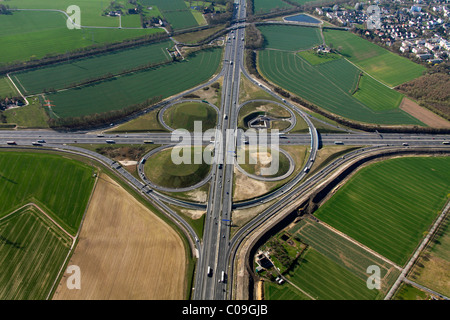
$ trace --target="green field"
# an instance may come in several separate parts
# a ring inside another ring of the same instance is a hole
[[[309,300],[311,299],[293,286],[288,283],[285,283],[281,285],[275,284],[269,281],[265,281],[264,286],[264,299],[267,300]]]
[[[378,290],[367,290],[366,282],[348,270],[324,255],[320,253],[313,248],[309,248],[304,256],[302,256],[300,264],[291,272],[289,279],[296,285],[316,299],[325,300],[372,300],[377,298]]]
[[[174,129],[185,129],[191,132],[195,131],[194,130],[194,121],[200,121],[202,126],[202,132],[215,127],[217,122],[217,114],[215,110],[207,104],[203,103],[195,102],[185,102],[174,105],[166,110],[163,118],[165,123],[170,127]]]
[[[304,99],[336,115],[362,122],[389,125],[425,125],[399,108],[403,95],[385,85],[392,85],[393,81],[406,81],[418,76],[423,71],[423,67],[373,44],[348,32],[325,29],[324,33],[327,44],[338,50],[340,54],[333,53],[320,55],[309,49],[322,42],[317,28],[311,28],[292,26],[266,26],[259,27],[266,40],[266,49],[258,53],[258,66],[261,74],[275,84]],[[368,73],[360,77],[361,70]]]
[[[29,101],[29,105],[18,108],[10,109],[4,111],[3,114],[5,115],[8,124],[15,124],[19,127],[24,128],[47,128],[49,127],[47,122],[49,118],[46,112],[42,107],[37,97],[31,97],[27,99]]]
[[[0,300],[46,300],[52,288],[53,283],[61,268],[72,244],[72,239],[36,208],[30,206],[22,209],[9,216],[0,219]]]
[[[365,282],[370,275],[366,272],[368,267],[374,265],[380,267],[381,283],[381,290],[375,290],[375,299],[380,299],[384,297],[400,274],[400,271],[381,259],[350,241],[332,231],[321,224],[305,218],[304,220],[296,224],[288,233],[298,237],[301,241],[307,244],[319,253],[325,257],[349,271],[361,280]],[[364,286],[359,286],[360,294],[367,294],[371,290]],[[333,281],[331,277],[327,280]]]
[[[278,9],[293,8],[291,5],[281,0],[254,0],[254,13],[257,14],[267,13],[274,9]]]
[[[148,98],[159,96],[165,98],[193,87],[209,79],[218,69],[221,57],[221,49],[211,49],[199,52],[185,60],[118,77],[80,88],[45,95],[53,103],[52,111],[59,117],[74,117],[120,109],[135,104],[145,102]]]
[[[393,298],[393,300],[430,300],[430,294],[408,284],[402,283],[399,288],[397,292]]]
[[[210,170],[210,166],[204,162],[200,164],[196,164],[194,159],[195,155],[203,152],[204,148],[197,150],[197,148],[192,147],[191,151],[190,164],[180,163],[182,164],[175,164],[172,160],[172,148],[159,152],[148,159],[144,167],[145,174],[147,178],[158,186],[170,188],[183,188],[192,186],[206,178]],[[174,152],[178,155],[177,151]]]
[[[37,1],[33,0],[9,0],[5,4],[10,6],[10,8],[29,9],[54,9],[66,11],[69,6],[76,5],[80,7],[81,15],[81,25],[86,26],[119,27],[119,21],[118,17],[114,17],[102,16],[102,12],[110,5],[110,1],[102,0],[60,0],[56,1],[48,0],[41,0]],[[117,0],[118,3],[124,5],[128,2],[125,0]],[[65,20],[64,25],[65,27]]]
[[[360,71],[344,59],[334,60],[316,65],[312,65],[297,54],[273,50],[263,50],[258,55],[258,66],[261,74],[277,85],[310,102],[328,111],[346,118],[367,123],[388,124],[406,124],[423,125],[421,122],[399,109],[395,99],[398,95],[387,87],[375,85],[376,92],[367,92],[367,95],[376,94],[378,101],[374,102],[359,93],[358,99],[352,95],[358,82]],[[363,84],[361,88],[363,94],[367,85]],[[370,81],[369,85],[374,83]]]
[[[198,26],[198,25],[197,21],[190,10],[187,10],[183,11],[163,11],[163,15],[175,30],[181,29],[185,29]]]
[[[349,32],[337,30],[324,29],[324,35],[326,43],[339,51],[340,55],[341,54],[366,72],[389,86],[395,86],[414,79],[422,75],[425,70],[425,67],[389,51],[358,36]]]
[[[187,4],[182,0],[141,0],[141,3],[145,6],[156,6],[161,12],[164,17],[171,25],[173,29],[183,29],[198,26],[197,21]]]
[[[79,29],[69,30],[66,25],[66,18],[61,12],[33,11],[17,11],[10,15],[0,15],[0,41],[2,45],[0,49],[1,64],[6,64],[19,61],[42,58],[49,54],[63,54],[69,51],[89,46],[116,42],[131,38],[134,38],[158,32],[165,32],[161,29],[101,29],[97,28],[93,29]]]
[[[287,51],[294,51],[305,50],[322,43],[322,41],[319,28],[295,26],[279,25],[274,25],[270,26],[259,26],[258,28],[262,33],[265,39],[265,48]]]
[[[353,96],[369,108],[374,111],[381,111],[395,109],[399,107],[402,100],[404,96],[397,91],[388,89],[382,84],[376,80],[372,78],[366,74],[363,74],[360,79],[358,89]]]
[[[399,265],[404,265],[442,208],[448,197],[450,190],[450,173],[448,169],[450,164],[450,158],[446,157],[413,157],[387,160],[373,164],[360,170],[325,203],[319,209],[315,215],[321,220],[370,248]]]
[[[32,202],[37,204],[66,230],[74,235],[77,231],[95,181],[92,177],[93,171],[92,167],[74,160],[63,157],[59,155],[22,152],[1,152],[0,161],[0,203],[0,217],[4,216],[26,204]]]
[[[5,75],[4,77],[0,77],[0,100],[1,98],[10,97],[15,97],[19,95],[19,94],[12,83],[11,82]]]
[[[164,41],[158,43],[122,50],[87,58],[81,59],[41,68],[12,74],[12,78],[20,88],[23,94],[27,95],[41,93],[51,88],[58,90],[76,83],[104,75],[109,73],[116,74],[124,70],[144,65],[162,62],[171,59],[166,49],[173,46],[173,41]]]
[[[337,60],[342,58],[339,54],[333,53],[318,53],[313,50],[309,50],[305,51],[302,51],[297,54],[312,65],[316,65],[330,61]]]

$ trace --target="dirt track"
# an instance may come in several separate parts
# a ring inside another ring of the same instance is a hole
[[[81,277],[81,289],[67,289],[66,282],[69,274],[65,274],[60,283],[54,296],[54,300],[82,300],[87,299],[91,300],[158,299],[184,299],[185,289],[186,256],[183,243],[177,233],[170,227],[106,175],[101,175],[88,210],[80,235],[79,242],[68,265],[76,265],[80,267]]]
[[[402,101],[400,105],[400,109],[406,112],[419,120],[425,124],[431,127],[438,128],[450,128],[450,122],[442,118],[431,111],[419,105],[413,101],[405,97]]]

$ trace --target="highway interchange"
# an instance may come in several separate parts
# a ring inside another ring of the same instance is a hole
[[[236,253],[244,238],[259,227],[286,204],[291,202],[303,192],[319,181],[337,167],[364,153],[382,149],[386,150],[415,147],[436,147],[445,148],[450,135],[416,134],[389,134],[354,132],[330,134],[319,134],[312,123],[312,117],[273,92],[251,77],[244,68],[243,61],[244,57],[245,29],[237,22],[236,27],[232,29],[225,46],[223,67],[220,73],[201,87],[210,84],[223,76],[223,85],[220,109],[215,108],[218,113],[217,129],[225,139],[220,143],[221,139],[216,139],[214,143],[217,158],[225,160],[223,164],[213,164],[209,175],[203,183],[210,182],[208,200],[206,204],[177,199],[168,196],[159,191],[174,191],[159,188],[145,178],[142,162],[138,167],[141,180],[135,178],[118,163],[99,154],[80,147],[84,144],[106,144],[107,142],[117,144],[143,144],[144,141],[162,145],[143,158],[148,159],[153,153],[176,144],[171,132],[111,134],[91,131],[67,133],[44,130],[0,130],[0,145],[2,149],[13,142],[15,147],[37,148],[46,150],[55,149],[84,155],[114,169],[121,178],[164,212],[185,232],[191,244],[194,255],[198,256],[192,298],[196,300],[217,300],[232,299],[234,264]],[[226,136],[230,132],[234,132],[237,127],[238,112],[240,107],[239,96],[241,74],[299,114],[309,127],[309,133],[299,134],[280,134],[279,145],[306,145],[310,147],[308,158],[304,169],[287,184],[273,192],[257,198],[233,204],[234,157],[228,152],[236,150],[237,141],[235,136]],[[313,166],[320,145],[352,145],[364,147],[332,162],[305,182],[308,170]],[[232,237],[229,232],[232,209],[253,207],[273,200],[277,200]],[[172,204],[190,209],[205,210],[204,232],[201,238],[186,221],[166,204]],[[241,21],[246,17],[245,0],[235,0],[234,21]],[[197,145],[212,144],[209,140],[196,137],[191,142]],[[171,106],[187,92],[173,97],[164,103]],[[194,92],[198,87],[187,93]]]

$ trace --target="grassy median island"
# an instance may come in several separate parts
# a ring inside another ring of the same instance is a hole
[[[245,171],[250,174],[268,178],[280,177],[288,172],[290,167],[290,163],[288,157],[284,154],[282,152],[278,152],[279,161],[279,165],[276,169],[276,174],[264,176],[262,174],[261,176],[262,170],[271,168],[272,162],[272,154],[273,150],[267,148],[267,152],[258,152],[257,148],[253,148],[249,147],[244,149],[245,159],[245,163],[239,165]]]
[[[150,157],[145,163],[144,170],[146,177],[155,184],[162,187],[171,188],[183,188],[192,186],[200,182],[208,176],[210,169],[210,165],[209,165],[203,161],[199,164],[194,163],[194,158],[196,153],[199,152],[195,147],[191,147],[190,151],[191,155],[191,164],[187,164],[183,163],[179,164],[175,164],[171,157],[173,148],[166,149]],[[180,158],[184,155],[183,151],[180,151]],[[177,157],[179,153],[175,151]],[[203,152],[204,148],[200,150]]]
[[[201,122],[202,128],[203,131],[214,128],[217,122],[217,113],[212,107],[205,103],[199,102],[184,102],[172,106],[165,111],[163,118],[165,123],[170,127],[174,129],[185,129],[191,132],[194,131],[194,122],[197,121]]]
[[[274,103],[263,101],[253,101],[255,102],[250,102],[245,105],[240,109],[238,119],[238,127],[246,130],[250,128],[249,125],[252,121],[261,116],[266,117],[270,119],[270,126],[268,130],[272,129],[285,130],[292,124],[287,120],[291,118],[291,113],[284,108]]]

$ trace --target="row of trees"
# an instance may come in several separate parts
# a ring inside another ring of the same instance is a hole
[[[428,74],[397,87],[399,91],[411,97],[418,102],[421,106],[425,107],[438,114],[442,117],[450,121],[450,75],[446,72],[437,72]]]
[[[234,8],[234,4],[233,0],[226,0],[226,10],[225,12],[217,13],[208,13],[204,15],[209,25],[228,24],[230,23],[232,16]]]
[[[11,11],[9,10],[9,6],[7,5],[0,4],[0,15],[7,15],[11,14]]]
[[[119,110],[111,110],[111,111],[78,117],[56,118],[52,118],[48,120],[48,123],[51,128],[58,130],[80,130],[90,128],[100,127],[112,122],[120,120],[134,115],[146,108],[154,105],[162,100],[162,95],[148,99],[142,103],[131,105]]]
[[[265,39],[260,30],[253,24],[249,24],[246,28],[246,49],[257,50],[261,49],[263,48],[265,43]]]

